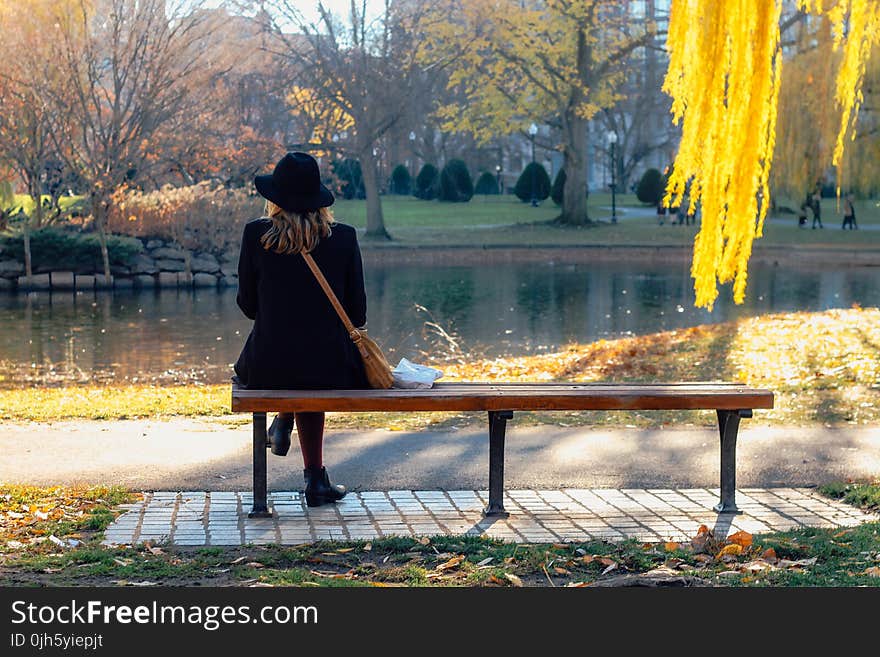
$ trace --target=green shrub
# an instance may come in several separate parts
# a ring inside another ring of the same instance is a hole
[[[425,164],[417,175],[416,182],[415,196],[424,200],[431,200],[437,197],[438,191],[439,173],[436,167],[430,164]]]
[[[560,168],[553,183],[550,196],[554,203],[558,206],[562,206],[564,199],[564,188],[567,177],[564,169]]]
[[[644,173],[637,186],[636,193],[637,197],[640,202],[656,206],[661,200],[664,192],[665,184],[662,173],[658,169],[650,168]]]
[[[440,177],[439,200],[449,202],[467,202],[473,197],[474,191],[472,179],[465,163],[459,159],[451,159],[444,167],[441,173]]]
[[[47,227],[32,232],[30,238],[33,269],[37,271],[60,270],[71,270],[84,272],[101,271],[103,266],[100,249],[99,235],[92,233],[80,233],[53,227]],[[108,254],[111,265],[127,265],[143,248],[139,240],[125,236],[107,235]],[[0,244],[4,253],[12,256],[20,262],[24,261],[23,235],[17,234],[0,238]]]
[[[498,195],[500,192],[497,177],[488,172],[483,172],[478,179],[475,188],[475,194],[484,195]]]
[[[541,163],[533,162],[526,166],[516,183],[514,191],[517,197],[524,202],[528,202],[533,200],[542,201],[549,197],[551,185],[548,173]]]
[[[409,195],[412,191],[412,182],[410,174],[406,166],[399,164],[392,170],[390,185],[390,193],[400,195]]]

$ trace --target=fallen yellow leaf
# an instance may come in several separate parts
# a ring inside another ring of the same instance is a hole
[[[880,567],[876,566],[867,568],[864,572],[864,574],[875,577],[880,577]]]
[[[731,544],[723,547],[720,551],[716,556],[716,559],[720,559],[722,557],[726,555],[736,556],[742,554],[743,549],[741,545],[735,544]]]

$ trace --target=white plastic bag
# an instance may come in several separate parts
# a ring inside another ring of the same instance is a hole
[[[434,368],[414,363],[403,357],[396,367],[392,370],[393,380],[393,388],[415,389],[424,388],[431,388],[435,380],[443,376],[442,372]]]

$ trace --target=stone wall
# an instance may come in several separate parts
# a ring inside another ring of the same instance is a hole
[[[24,276],[24,264],[0,254],[0,291],[60,290],[75,291],[102,289],[208,288],[237,286],[238,251],[223,253],[218,256],[210,253],[186,250],[161,240],[143,240],[144,250],[125,267],[111,266],[111,276],[108,281],[102,272],[55,270],[35,272],[30,281]]]

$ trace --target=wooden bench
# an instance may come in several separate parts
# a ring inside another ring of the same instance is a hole
[[[489,423],[489,503],[483,514],[489,516],[507,516],[503,504],[504,453],[506,421],[512,419],[514,411],[690,410],[695,409],[716,410],[720,434],[720,501],[715,511],[735,514],[735,463],[737,434],[740,419],[752,417],[752,410],[773,408],[774,397],[771,391],[734,384],[704,383],[638,384],[574,384],[552,383],[517,384],[439,383],[429,390],[251,390],[232,384],[232,411],[253,413],[253,458],[254,496],[251,517],[266,517],[271,515],[267,505],[267,441],[266,413],[320,411],[334,412],[487,411]]]

